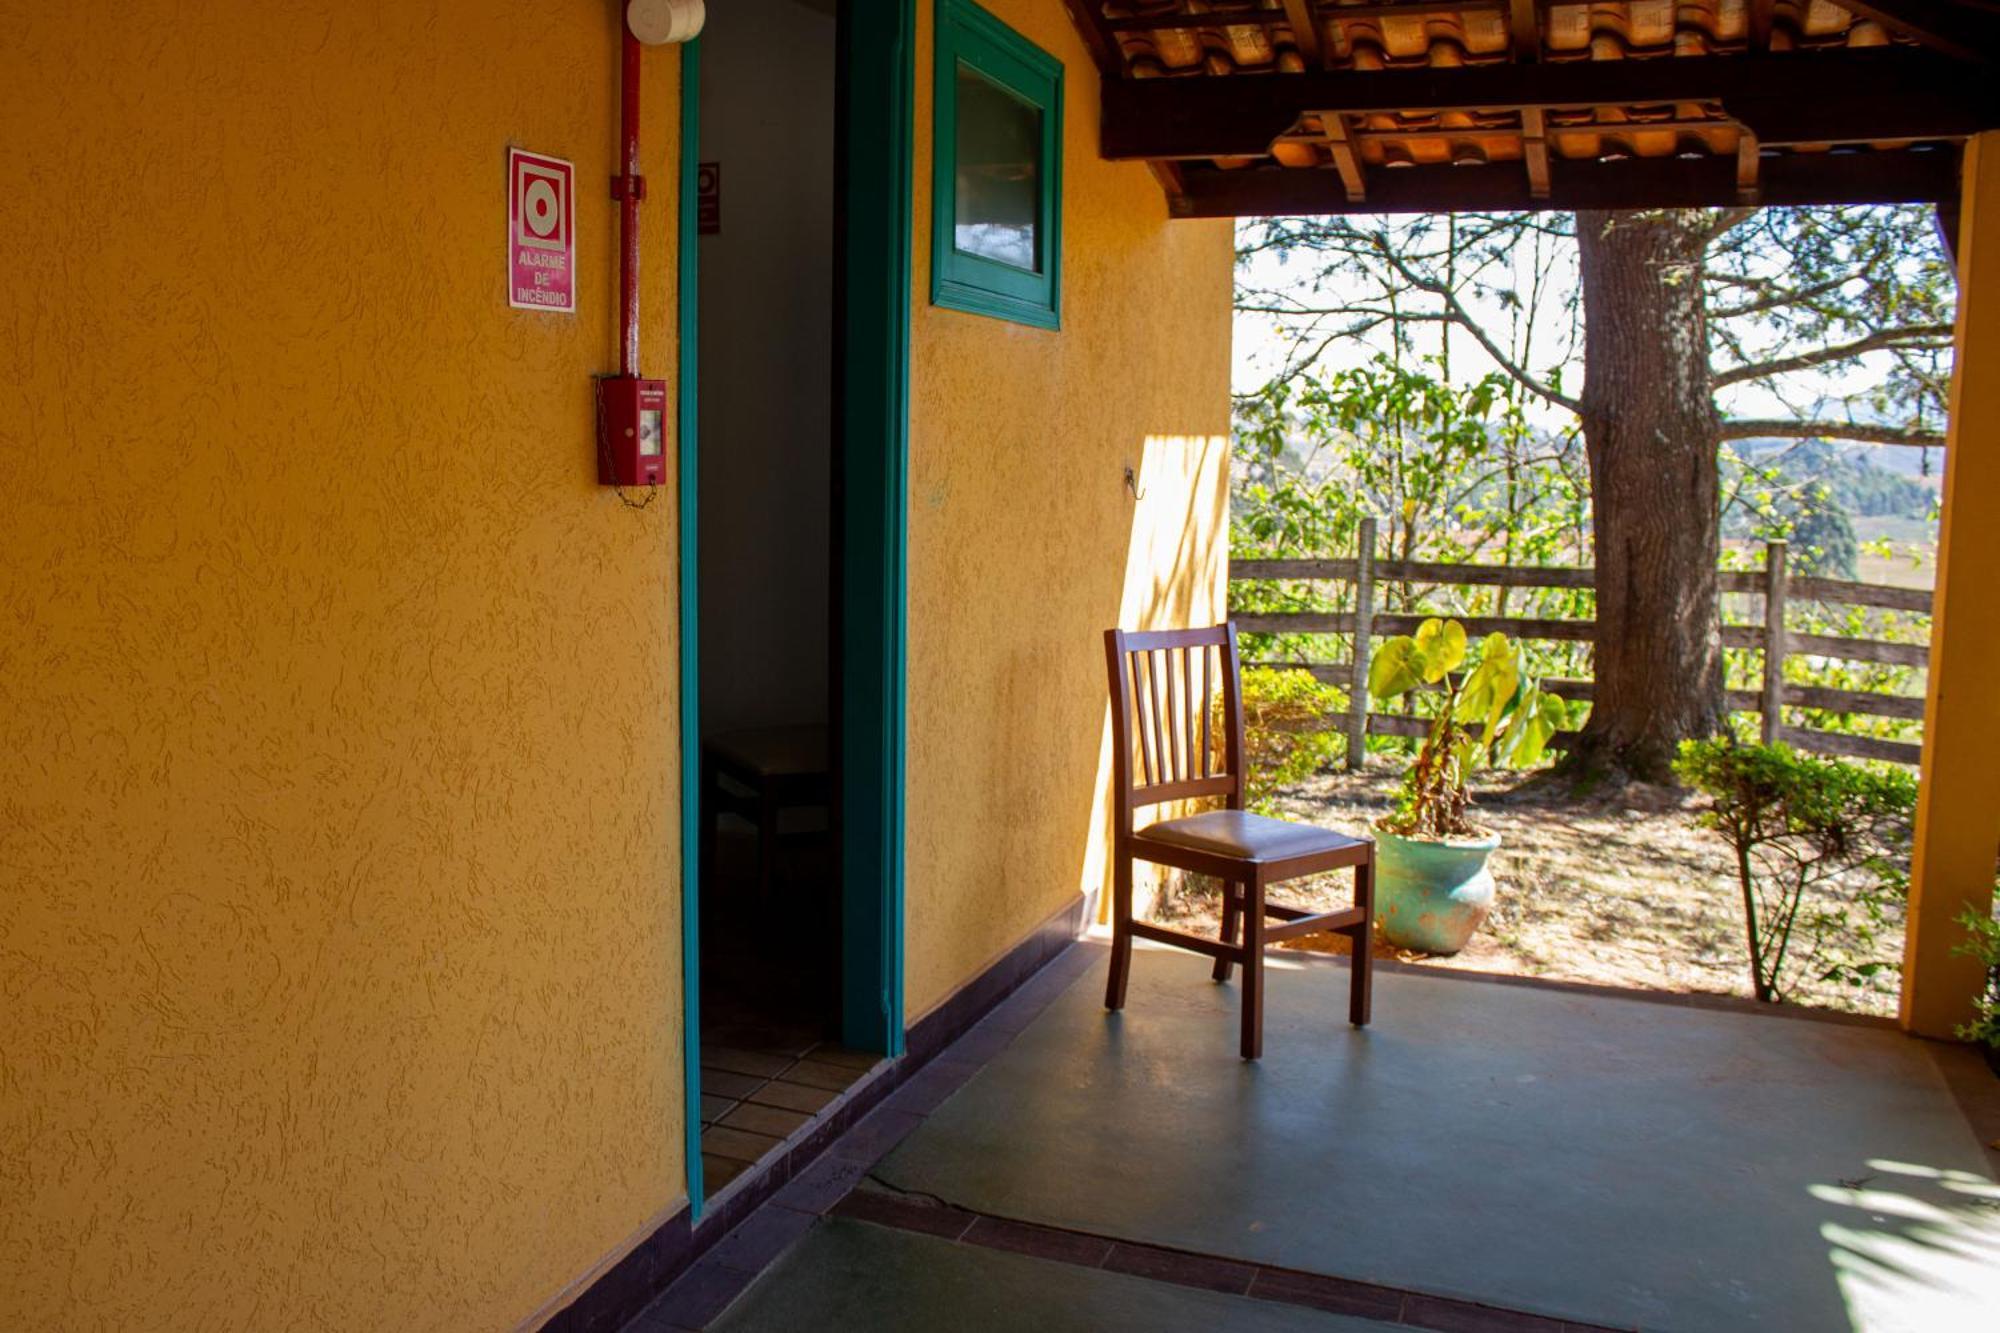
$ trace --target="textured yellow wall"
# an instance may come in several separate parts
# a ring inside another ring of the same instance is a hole
[[[1101,632],[1107,628],[1212,623],[1223,609],[1232,245],[1228,222],[1169,221],[1161,188],[1143,165],[1106,163],[1098,157],[1097,73],[1060,0],[987,0],[987,8],[1066,65],[1061,331],[1035,329],[929,305],[932,3],[919,0],[909,612],[910,674],[906,1005],[918,1017],[1065,902],[1105,882],[1110,750]],[[1130,465],[1144,498],[1136,503],[1123,478]]]
[[[615,6],[606,0],[255,0],[65,4],[3,0],[0,17],[7,164],[0,219],[9,259],[0,352],[0,1327],[52,1329],[484,1329],[523,1322],[681,1195],[673,496],[636,512],[593,483],[591,374],[614,367]],[[509,142],[574,159],[580,185],[580,314],[510,312],[503,297],[504,153]],[[669,369],[678,54],[649,54],[647,363]]]

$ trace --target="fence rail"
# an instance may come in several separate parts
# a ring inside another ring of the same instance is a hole
[[[1764,623],[1722,627],[1722,647],[1758,651],[1763,657],[1762,688],[1726,692],[1730,710],[1760,714],[1762,738],[1820,753],[1916,765],[1921,744],[1786,724],[1783,711],[1788,706],[1923,722],[1924,700],[1918,697],[1787,683],[1782,664],[1792,657],[1816,657],[1921,668],[1929,665],[1926,645],[1789,631],[1785,609],[1792,599],[1928,614],[1932,604],[1929,590],[1789,574],[1787,543],[1768,542],[1763,570],[1718,571],[1719,592],[1760,597]],[[1429,616],[1375,611],[1377,589],[1384,582],[1495,588],[1592,588],[1595,572],[1589,567],[1530,567],[1444,562],[1375,560],[1375,520],[1363,519],[1355,558],[1248,559],[1232,561],[1231,584],[1282,580],[1351,583],[1355,588],[1354,611],[1246,612],[1233,615],[1240,633],[1349,635],[1354,643],[1348,660],[1337,662],[1264,662],[1251,664],[1301,671],[1347,690],[1350,705],[1342,720],[1350,769],[1364,761],[1364,735],[1423,735],[1430,724],[1419,717],[1371,712],[1365,675],[1375,635],[1411,634]],[[1458,616],[1470,637],[1501,631],[1517,639],[1558,642],[1591,642],[1595,620],[1504,616]],[[1572,703],[1591,700],[1595,683],[1580,679],[1550,679],[1543,687]],[[1562,733],[1553,743],[1560,747],[1572,733]]]

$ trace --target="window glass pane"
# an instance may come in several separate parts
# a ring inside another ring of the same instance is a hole
[[[1040,271],[1040,239],[1038,232],[1040,189],[1041,110],[960,62],[956,81],[956,158],[954,242],[958,250],[1034,273]]]

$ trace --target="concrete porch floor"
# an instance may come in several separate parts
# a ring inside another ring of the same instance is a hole
[[[1373,1308],[1313,1296],[1314,1274],[1384,1296],[1382,1322],[1465,1328],[1556,1327],[1552,1322],[1648,1329],[1991,1330],[2000,1326],[2000,1187],[1950,1081],[1990,1096],[1991,1076],[1968,1050],[1911,1040],[1891,1030],[1403,970],[1379,974],[1374,1027],[1360,1033],[1344,1025],[1344,961],[1278,957],[1268,980],[1265,1059],[1248,1064],[1235,1057],[1236,987],[1210,983],[1205,960],[1171,951],[1139,950],[1125,1013],[1103,1012],[1101,955],[874,1168],[857,1200],[890,1214],[919,1200],[938,1211],[874,1227],[868,1206],[815,1223],[715,1326],[723,1328],[1356,1328],[1379,1326],[1322,1312]],[[1430,1297],[1477,1303],[1483,1313],[1450,1313],[1422,1315]]]

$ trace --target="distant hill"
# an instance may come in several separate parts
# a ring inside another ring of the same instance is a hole
[[[1738,443],[1737,453],[1755,466],[1774,466],[1789,484],[1816,483],[1823,486],[1834,504],[1852,518],[1889,518],[1928,521],[1942,486],[1943,450],[1930,451],[1930,475],[1922,473],[1925,451],[1904,446],[1753,440]]]
[[[1771,439],[1752,439],[1735,442],[1734,448],[1745,459],[1761,460],[1793,448],[1799,451],[1792,456],[1804,467],[1849,466],[1858,470],[1880,472],[1909,479],[1933,492],[1941,490],[1945,453],[1942,448],[1928,450],[1899,445],[1811,442],[1801,445],[1798,441]]]

